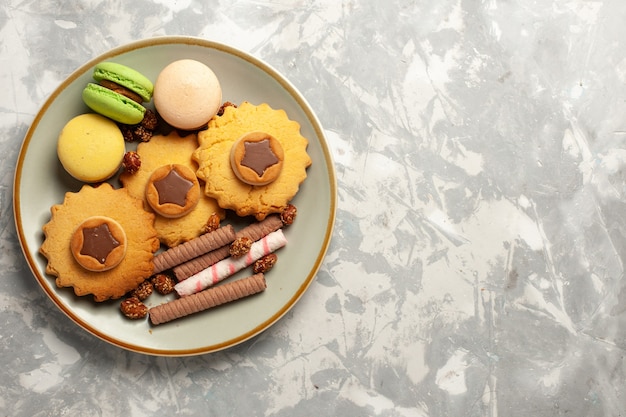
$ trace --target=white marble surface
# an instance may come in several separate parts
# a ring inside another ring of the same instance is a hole
[[[0,414],[16,416],[117,415],[381,416],[626,416],[626,281],[623,274],[626,249],[626,3],[621,0],[591,1],[454,0],[324,1],[131,1],[4,1],[0,3],[0,221],[0,351]],[[264,60],[287,76],[310,102],[322,122],[335,159],[339,190],[336,228],[330,249],[315,282],[299,303],[282,320],[258,337],[223,352],[188,358],[162,358],[131,353],[98,340],[73,324],[46,298],[28,268],[18,245],[11,207],[13,173],[21,141],[40,106],[57,85],[76,67],[110,48],[134,40],[162,35],[190,35],[226,43]]]

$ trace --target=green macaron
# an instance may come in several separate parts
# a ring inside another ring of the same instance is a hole
[[[93,79],[99,84],[89,83],[83,91],[83,101],[94,111],[115,121],[126,124],[136,124],[141,122],[146,110],[141,103],[151,101],[154,88],[152,82],[142,74],[131,68],[115,62],[102,62],[94,66]],[[110,83],[114,83],[112,88]],[[118,89],[119,85],[123,89]]]
[[[151,100],[154,88],[152,82],[142,74],[131,68],[121,64],[113,62],[101,62],[94,67],[93,78],[98,82],[105,80],[113,82],[124,87],[140,96],[145,103]]]
[[[114,91],[95,83],[88,83],[82,93],[82,98],[86,105],[96,112],[117,122],[131,125],[140,123],[143,119],[146,109],[140,104]]]

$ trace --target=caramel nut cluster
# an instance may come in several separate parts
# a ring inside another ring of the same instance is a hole
[[[129,173],[132,174],[136,173],[140,168],[141,166],[141,161],[140,157],[138,153],[134,151],[129,151],[125,153],[123,158],[122,165],[124,170]]]
[[[120,305],[120,309],[124,316],[130,319],[140,319],[146,317],[148,313],[148,308],[138,297],[132,296],[122,301]]]
[[[154,288],[159,294],[164,295],[170,294],[174,291],[175,281],[172,277],[168,275],[163,273],[159,273],[152,277],[151,281]]]
[[[119,127],[123,135],[125,141],[130,142],[146,142],[151,139],[158,125],[158,119],[154,111],[147,108],[143,119],[139,124],[131,125],[119,124]]]
[[[216,213],[212,213],[209,217],[206,223],[203,227],[201,233],[204,234],[212,232],[216,230],[220,227],[220,218]]]
[[[253,274],[261,273],[265,273],[271,270],[277,261],[277,255],[273,253],[266,255],[254,262],[253,267]]]
[[[297,209],[294,205],[290,204],[289,204],[281,211],[280,216],[281,220],[284,225],[290,225],[294,222],[297,215]]]
[[[243,256],[248,253],[252,245],[253,241],[247,237],[244,236],[236,238],[231,244],[229,250],[230,255],[235,258]]]
[[[151,295],[153,291],[153,287],[152,283],[148,280],[147,280],[143,282],[131,293],[131,296],[137,297],[140,301],[144,301],[145,300]]]

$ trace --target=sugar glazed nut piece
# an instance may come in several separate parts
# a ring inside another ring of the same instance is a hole
[[[140,301],[146,300],[152,293],[153,291],[153,284],[148,280],[146,280],[140,284],[136,289],[131,292],[131,296],[137,297]]]
[[[155,112],[150,109],[146,109],[146,112],[143,119],[140,124],[141,126],[150,131],[155,131],[158,126],[158,118]]]
[[[277,260],[277,255],[273,253],[269,253],[271,254],[266,255],[254,262],[253,267],[253,274],[262,273],[266,273],[273,268]]]
[[[297,215],[297,209],[294,205],[290,204],[289,204],[281,211],[280,216],[282,223],[287,226],[292,224],[294,222]]]
[[[216,230],[220,227],[220,218],[216,213],[212,213],[209,217],[206,223],[203,227],[201,233],[202,234],[204,234],[212,232]]]
[[[229,252],[232,257],[237,258],[243,256],[249,252],[253,242],[250,238],[243,236],[236,238],[230,245]]]
[[[134,174],[140,169],[141,165],[141,161],[140,157],[138,153],[134,151],[129,151],[124,154],[122,165],[124,170],[130,174]]]
[[[132,131],[133,138],[137,141],[143,142],[147,142],[152,138],[153,134],[153,132],[147,129],[143,126],[141,124],[136,126],[135,127]]]
[[[171,293],[174,291],[174,287],[176,283],[174,279],[170,276],[164,273],[158,273],[151,278],[151,282],[157,292],[162,295],[166,295]]]
[[[130,319],[140,319],[146,317],[148,310],[147,306],[138,298],[133,296],[122,301],[120,305],[120,309],[124,316]]]
[[[154,134],[154,132],[158,126],[158,119],[156,114],[151,109],[146,109],[144,117],[140,123],[135,125],[119,124],[118,125],[123,135],[125,141],[130,142],[146,142],[150,140]]]
[[[216,115],[218,116],[222,116],[226,107],[237,107],[236,104],[235,104],[231,102],[227,101],[225,102],[224,102],[218,111]]]

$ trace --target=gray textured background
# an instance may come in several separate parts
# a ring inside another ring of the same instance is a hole
[[[249,1],[4,1],[0,2],[0,288],[0,415],[30,416],[97,415],[398,416],[626,416],[626,284],[624,277],[626,213],[626,86],[626,3],[622,1],[500,1]],[[335,159],[339,193],[336,229],[328,255],[312,287],[286,317],[258,337],[224,352],[189,358],[160,358],[137,355],[103,343],[75,326],[46,298],[28,269],[18,244],[11,207],[12,182],[19,146],[34,115],[54,88],[78,66],[108,49],[130,41],[161,35],[191,35],[229,44],[268,62],[294,83],[318,113]]]

